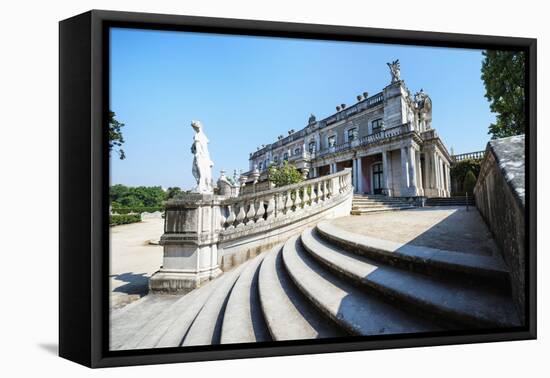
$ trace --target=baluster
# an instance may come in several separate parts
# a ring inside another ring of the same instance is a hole
[[[313,204],[318,202],[318,196],[319,184],[318,182],[313,185],[312,186],[312,196],[311,203],[313,206]]]
[[[310,206],[310,195],[308,192],[311,187],[309,184],[306,184],[303,189],[303,194],[304,192],[303,199],[303,204],[304,208]]]
[[[272,219],[274,210],[275,204],[274,197],[272,194],[269,198],[267,207],[266,212],[266,220]]]
[[[234,227],[234,223],[236,219],[236,215],[234,211],[234,206],[230,205],[228,205],[228,212],[229,214],[226,221],[227,223],[227,229],[233,229]]]
[[[256,223],[264,221],[263,216],[265,214],[264,201],[262,197],[260,200],[259,198],[259,203],[258,210],[257,210],[255,218],[256,218]]]
[[[294,200],[295,211],[297,211],[299,207],[300,208],[302,203],[302,199],[300,197],[300,188],[297,188],[295,191],[296,195],[295,202]]]
[[[277,194],[276,205],[276,212],[275,217],[278,217],[283,215],[284,213],[284,208],[285,206],[283,194],[282,192]]]
[[[246,214],[246,224],[253,224],[256,213],[255,204],[253,200],[250,203],[248,212]]]
[[[284,208],[284,212],[285,214],[291,211],[292,206],[291,191],[286,191],[284,200],[285,200]]]
[[[244,202],[239,205],[239,211],[236,217],[236,226],[237,228],[245,226],[244,225],[244,220],[246,216],[246,214],[244,210],[245,206],[245,204]]]

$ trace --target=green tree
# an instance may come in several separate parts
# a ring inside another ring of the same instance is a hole
[[[125,141],[121,129],[126,125],[120,122],[115,118],[116,114],[109,110],[109,154],[114,148],[122,161],[126,156],[124,151],[121,147]]]
[[[477,180],[475,175],[471,170],[466,173],[466,175],[464,179],[464,191],[470,195],[472,195]]]
[[[456,163],[451,166],[450,172],[452,180],[458,184],[458,187],[454,188],[459,192],[465,192],[464,186],[465,178],[468,172],[472,172],[476,179],[479,175],[482,159],[466,159]]]
[[[268,170],[268,180],[273,183],[278,187],[294,184],[303,181],[302,175],[298,169],[294,166],[285,161],[281,167],[270,166]]]
[[[129,187],[119,184],[111,186],[110,191],[111,206],[114,208],[128,208],[151,207],[162,207],[166,198],[166,194],[160,186],[148,187],[143,186],[137,187]]]
[[[179,194],[183,192],[182,191],[180,187],[169,187],[166,192],[166,198],[167,200],[171,199],[175,197]]]
[[[512,51],[489,50],[483,52],[484,59],[482,64],[481,73],[481,77],[484,82],[486,91],[485,97],[490,101],[490,110],[496,114],[496,123],[490,125],[489,132],[493,139],[522,134],[525,132],[526,123],[525,114],[525,53],[520,51]]]

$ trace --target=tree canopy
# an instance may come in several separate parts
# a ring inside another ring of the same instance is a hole
[[[166,193],[160,186],[148,187],[143,186],[135,187],[128,187],[124,185],[119,184],[111,186],[110,191],[111,206],[114,208],[126,208],[149,207],[162,207],[166,198]]]
[[[126,125],[120,122],[115,118],[116,114],[109,110],[109,153],[114,149],[117,153],[121,160],[125,159],[125,152],[121,147],[125,141],[121,129]]]
[[[515,51],[489,50],[482,53],[484,57],[481,70],[482,74],[481,77],[484,82],[486,90],[485,97],[489,100],[491,112],[496,113],[496,123],[490,125],[489,132],[493,139],[522,134],[525,132],[526,123],[525,112],[525,52]]]
[[[268,170],[268,180],[273,183],[278,187],[289,185],[303,181],[302,175],[298,169],[294,166],[285,161],[281,167],[270,166]]]

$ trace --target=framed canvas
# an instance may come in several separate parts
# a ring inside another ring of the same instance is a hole
[[[536,39],[119,12],[94,10],[60,22],[60,265],[59,352],[62,357],[90,367],[101,367],[531,339],[536,338]]]

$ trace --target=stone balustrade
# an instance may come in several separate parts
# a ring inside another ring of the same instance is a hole
[[[465,160],[470,160],[468,159],[477,160],[482,160],[484,156],[485,152],[486,151],[475,151],[477,152],[472,152],[455,155],[452,156],[452,162],[455,163]]]
[[[227,199],[221,207],[221,227],[228,235],[232,229],[251,228],[258,224],[277,219],[283,219],[311,207],[318,208],[351,190],[351,173],[347,171],[342,171],[334,174],[305,181],[300,183],[273,189],[253,194]]]
[[[306,227],[314,225],[321,220],[350,214],[353,194],[351,168],[342,171],[291,185],[232,197],[208,194],[190,193],[168,202],[166,206],[165,227],[160,243],[164,248],[163,267],[150,278],[150,287],[153,292],[187,292],[216,277],[224,271],[243,262],[274,245],[284,242],[287,238],[301,231]]]

